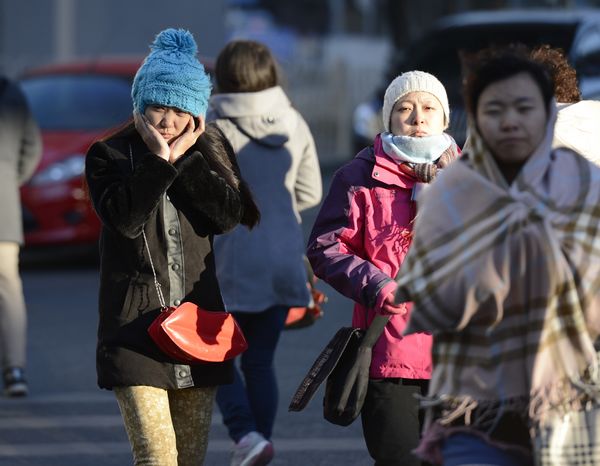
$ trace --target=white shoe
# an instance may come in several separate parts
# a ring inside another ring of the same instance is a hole
[[[264,466],[270,463],[274,456],[274,452],[272,443],[264,438],[260,433],[253,431],[241,438],[239,442],[234,445],[231,463],[231,466]]]

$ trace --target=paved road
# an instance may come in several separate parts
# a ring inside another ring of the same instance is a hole
[[[0,466],[111,466],[131,464],[129,446],[112,393],[96,389],[94,357],[96,322],[97,271],[95,266],[57,264],[46,268],[27,268],[23,271],[24,285],[29,311],[29,364],[30,396],[22,400],[0,399]],[[354,466],[371,464],[362,439],[359,420],[347,428],[330,425],[321,418],[322,388],[304,413],[287,413],[287,406],[298,384],[322,348],[337,328],[350,322],[350,303],[325,285],[319,285],[331,297],[325,308],[325,316],[311,328],[284,332],[276,359],[280,385],[279,411],[274,436],[276,455],[273,466],[341,465]],[[206,465],[227,465],[231,444],[221,423],[219,412],[215,410]],[[306,225],[312,225],[313,211],[304,217]]]

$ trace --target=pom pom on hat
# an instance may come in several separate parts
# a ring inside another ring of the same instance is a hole
[[[148,105],[154,104],[177,108],[196,116],[205,115],[212,87],[210,79],[196,56],[197,52],[197,45],[191,33],[187,30],[170,28],[159,33],[150,47],[151,51],[135,75],[132,88],[132,95],[134,110],[143,113]]]
[[[442,106],[444,114],[446,127],[448,126],[450,113],[448,99],[444,86],[436,77],[429,73],[421,71],[410,71],[402,74],[395,78],[390,84],[385,93],[382,114],[384,127],[386,132],[390,132],[390,121],[391,113],[395,103],[402,97],[411,92],[421,91],[430,93],[438,99]]]
[[[188,55],[195,56],[197,52],[197,45],[192,35],[189,31],[181,29],[178,30],[172,29],[167,29],[159,33],[150,47],[152,51],[161,51],[159,50],[174,52],[180,52]]]

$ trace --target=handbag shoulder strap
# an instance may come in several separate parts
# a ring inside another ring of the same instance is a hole
[[[146,251],[148,255],[149,261],[153,275],[154,283],[157,293],[160,305],[163,310],[167,309],[166,303],[164,297],[160,283],[158,281],[154,265],[152,259],[145,231],[145,224],[142,228],[142,234]],[[129,155],[131,166],[132,174],[134,170],[134,164],[132,152],[131,144],[129,144]]]
[[[376,342],[383,332],[386,325],[390,320],[390,316],[377,314],[371,323],[361,343],[362,347],[372,348]]]

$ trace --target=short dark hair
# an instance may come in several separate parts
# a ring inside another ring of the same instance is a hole
[[[466,106],[471,115],[475,116],[479,99],[483,91],[491,84],[524,72],[529,74],[539,87],[547,109],[554,95],[554,81],[547,67],[532,59],[528,48],[521,44],[512,44],[504,47],[490,47],[470,55],[462,54],[461,56],[463,67],[463,92]]]
[[[576,70],[570,65],[562,49],[550,47],[546,44],[532,50],[531,54],[531,58],[547,67],[555,83],[554,90],[555,95],[558,102],[567,103],[573,103],[578,102],[582,99],[578,83]]]
[[[228,43],[219,54],[216,61],[215,72],[217,91],[223,93],[256,92],[270,88],[279,84],[279,73],[276,61],[267,46],[255,41],[247,40],[236,40]]]

